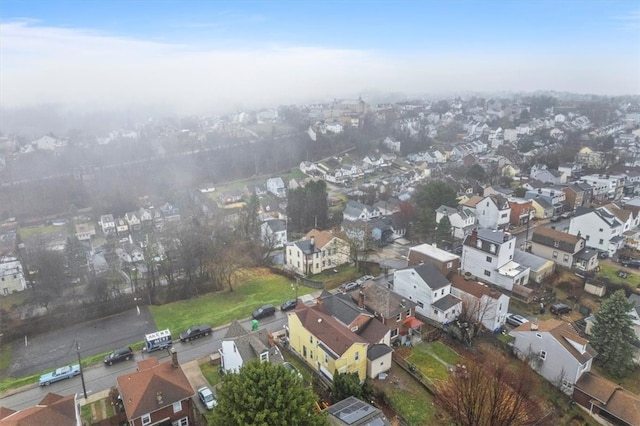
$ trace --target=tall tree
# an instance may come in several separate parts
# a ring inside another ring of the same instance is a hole
[[[285,425],[307,425],[311,426],[328,424],[326,417],[322,414],[315,413],[314,408],[316,397],[311,388],[305,387],[298,377],[282,366],[256,360],[244,365],[238,373],[232,373],[224,376],[222,385],[217,394],[218,404],[213,413],[213,424],[234,426],[255,425],[268,425],[272,426]]]
[[[634,306],[633,302],[628,301],[623,290],[619,290],[603,302],[600,309],[595,315],[595,321],[591,334],[591,343],[598,353],[597,357],[603,364],[607,372],[616,378],[623,378],[633,367],[633,354],[634,348],[632,343],[636,338],[630,313]]]
[[[415,195],[415,204],[418,209],[428,209],[435,210],[442,205],[453,207],[457,207],[457,196],[456,191],[445,182],[440,180],[436,180],[417,188]]]
[[[452,240],[452,225],[448,216],[446,215],[441,218],[441,220],[437,224],[436,232],[435,235],[436,243],[440,245],[444,242],[446,244],[444,245],[451,244]]]
[[[351,373],[339,373],[337,370],[334,372],[331,391],[334,402],[338,402],[351,396],[361,399],[367,399],[372,390],[364,384],[361,385],[358,373],[355,372]]]

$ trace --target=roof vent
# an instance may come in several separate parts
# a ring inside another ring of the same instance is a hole
[[[158,391],[157,394],[156,398],[159,405],[163,404],[163,399],[162,392]]]
[[[536,331],[534,330],[538,330],[538,323],[536,322],[531,322],[531,330]]]
[[[317,322],[320,323],[322,322],[322,318],[318,318]]]

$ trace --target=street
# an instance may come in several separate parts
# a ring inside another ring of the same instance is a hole
[[[46,387],[39,387],[36,383],[25,388],[9,390],[0,397],[0,406],[16,410],[23,409],[38,404],[47,393],[52,392],[62,395],[77,393],[79,397],[83,398],[83,391],[81,378],[77,376],[71,379],[58,382]],[[116,385],[116,377],[136,370],[136,361],[151,356],[156,356],[162,362],[170,357],[168,351],[161,350],[148,354],[138,351],[134,360],[124,362],[107,367],[102,364],[85,369],[84,374],[87,395],[106,390]],[[173,342],[177,351],[180,363],[195,360],[217,352],[221,347],[221,341],[227,330],[227,325],[214,330],[211,336],[187,343]],[[96,334],[94,330],[95,321],[58,331],[63,335],[85,335],[93,332],[93,340],[102,340],[94,345],[95,354],[141,340],[143,334],[125,343],[120,338],[113,340],[114,333],[110,332],[102,335]],[[277,310],[276,315],[260,321],[260,327],[266,328],[271,331],[277,331],[282,329],[286,321],[286,314]],[[114,321],[119,324],[122,319],[116,316],[102,320],[104,329],[110,329],[110,324]],[[43,337],[35,343],[31,342],[29,346],[41,344],[47,347],[55,347],[55,343]],[[251,331],[251,318],[240,321],[244,328]],[[47,361],[45,353],[41,353],[38,358],[42,364],[54,362]],[[77,362],[74,346],[69,363]],[[132,314],[128,312],[122,315],[127,318]],[[104,350],[97,350],[97,347],[108,348]],[[143,311],[148,311],[144,307],[141,311],[141,317]],[[151,320],[152,327],[155,332],[155,326]],[[147,312],[145,318],[151,318]],[[52,369],[61,366],[56,364]],[[86,346],[91,343],[87,339]],[[114,330],[121,331],[121,327]]]

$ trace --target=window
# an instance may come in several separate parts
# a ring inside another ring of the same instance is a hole
[[[189,426],[188,417],[184,417],[182,418],[176,422],[174,424],[178,426]]]
[[[491,272],[488,270],[484,270],[484,274],[485,276],[489,277],[491,276]]]
[[[399,332],[398,331],[397,327],[396,329],[391,329],[391,335],[390,333],[391,338],[397,337]]]
[[[178,412],[182,411],[182,402],[180,401],[178,401],[173,403],[173,411],[174,413],[178,413]]]
[[[313,344],[313,336],[310,336],[310,343]]]
[[[451,269],[453,265],[453,262],[448,262],[446,266],[448,268],[446,269]]]
[[[565,263],[569,261],[569,256],[568,254],[564,254],[563,256],[563,260]]]
[[[501,215],[501,219],[502,217],[503,219],[507,217],[507,213],[505,213]]]
[[[543,350],[541,350],[540,355],[540,359],[544,361],[545,359],[546,361],[547,352]]]
[[[491,256],[487,256],[486,259],[487,262],[490,263],[492,262],[492,258]]]
[[[327,364],[328,364],[329,360],[328,362],[328,356],[325,352],[324,354],[324,363]]]
[[[492,253],[496,253],[496,245],[492,244],[490,246],[490,252]]]
[[[358,361],[359,359],[359,352],[355,352],[355,361]]]
[[[418,306],[418,307],[423,308],[424,308],[424,304],[422,302],[418,301],[416,301],[416,302]]]
[[[268,352],[264,352],[260,354],[260,361],[269,361],[269,354]]]
[[[145,414],[141,417],[142,425],[147,425],[151,423],[151,419],[150,414]]]
[[[411,309],[408,309],[406,312],[406,316],[409,317],[411,316]]]
[[[557,251],[553,251],[552,256],[553,259],[557,259],[558,257],[558,253]]]
[[[603,243],[603,239],[599,239],[599,244],[602,245]]]
[[[307,355],[307,350],[306,346],[303,346],[303,357],[306,357]]]
[[[441,290],[441,295],[444,295],[444,289]]]
[[[309,355],[310,359],[313,359],[313,352],[314,351],[310,350],[310,357]]]
[[[553,244],[555,248],[558,248],[559,247],[559,243],[558,241],[554,241],[554,244]]]
[[[319,263],[316,263],[316,267],[315,265],[316,269],[319,269]]]
[[[401,321],[401,318],[402,314],[400,313],[396,315],[396,320],[397,322]]]
[[[599,228],[599,232],[603,232],[603,228]]]

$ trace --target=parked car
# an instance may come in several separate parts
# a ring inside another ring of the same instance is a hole
[[[607,259],[609,257],[609,253],[605,251],[600,251],[598,254],[598,258],[601,259]]]
[[[211,390],[207,387],[203,387],[198,389],[198,394],[199,398],[208,410],[213,410],[214,407],[217,406],[217,401]]]
[[[628,267],[636,268],[640,268],[640,260],[636,259],[625,258],[625,259],[620,260],[620,262],[623,266]]]
[[[268,305],[264,305],[253,312],[252,317],[255,319],[260,319],[269,316],[274,315],[276,311],[275,306],[271,304],[266,304]]]
[[[573,217],[574,213],[570,211],[568,212],[566,212],[560,215],[560,217],[564,219],[569,219],[567,218]]]
[[[560,221],[561,217],[562,216],[556,215],[555,215],[549,220],[552,222],[556,222]]]
[[[360,285],[358,282],[354,281],[349,281],[351,282],[343,283],[339,288],[340,290],[346,292],[348,292],[357,289]]]
[[[293,374],[297,375],[300,378],[302,378],[302,376],[298,371],[292,364],[288,362],[285,362],[281,365],[288,370]]]
[[[114,363],[123,361],[127,361],[135,356],[131,347],[125,347],[117,349],[108,355],[104,359],[104,364],[110,366]]]
[[[73,365],[69,365],[59,368],[52,372],[41,375],[39,381],[39,386],[47,386],[52,383],[66,379],[69,379],[75,376],[80,374],[80,364],[75,364]]]
[[[286,311],[291,310],[295,308],[297,304],[297,299],[289,299],[280,305],[281,312],[282,311]]]
[[[374,279],[374,277],[370,275],[364,275],[356,280],[356,282],[360,285],[361,285],[365,282]]]
[[[180,334],[180,342],[187,342],[204,336],[208,336],[212,331],[211,325],[207,324],[197,326],[193,326],[187,329],[187,330]]]
[[[563,303],[557,303],[550,306],[549,311],[553,314],[559,315],[562,314],[567,314],[571,312],[572,308],[569,306]]]
[[[529,322],[529,320],[521,315],[512,313],[507,315],[506,320],[507,323],[516,327]]]

